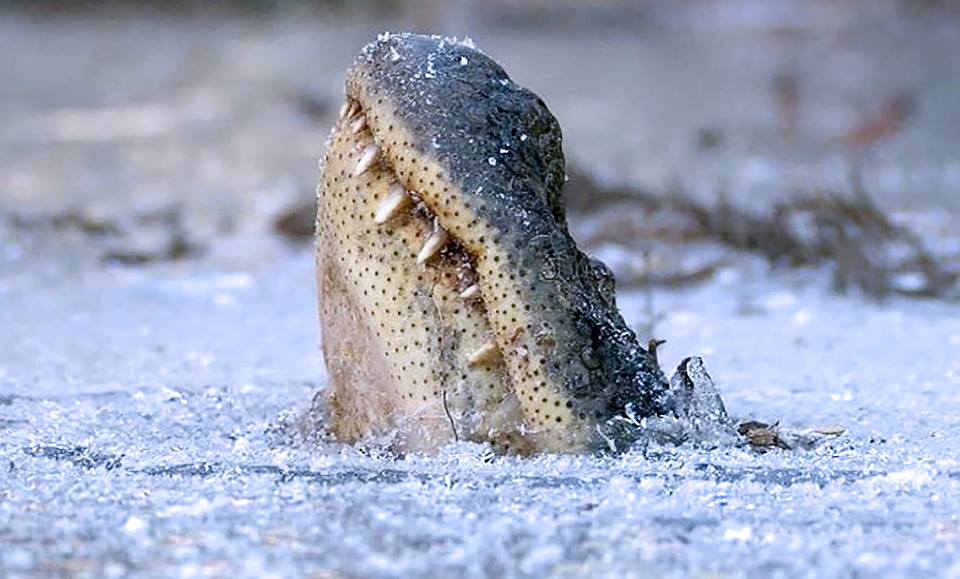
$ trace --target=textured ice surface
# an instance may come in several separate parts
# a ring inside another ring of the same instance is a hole
[[[55,259],[29,273],[5,277],[0,291],[0,574],[16,575],[34,570],[100,576],[136,572],[257,576],[334,572],[353,576],[626,575],[703,573],[887,575],[960,571],[960,465],[957,461],[960,436],[960,325],[957,306],[893,300],[882,305],[827,294],[817,276],[774,273],[746,260],[699,289],[655,294],[664,365],[674,367],[683,354],[703,355],[733,417],[777,421],[787,426],[843,425],[849,432],[811,451],[756,452],[729,446],[712,449],[651,444],[619,458],[547,456],[533,459],[493,458],[485,448],[464,443],[448,447],[438,457],[378,458],[329,442],[304,442],[290,425],[324,381],[317,341],[312,256],[267,245],[254,266],[240,272],[216,258],[142,268],[97,268],[70,273]],[[642,322],[645,296],[627,293],[620,298],[631,323]],[[65,276],[53,285],[43,276],[53,271]]]

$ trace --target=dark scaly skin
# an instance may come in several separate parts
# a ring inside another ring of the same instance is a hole
[[[565,179],[560,126],[539,97],[512,82],[495,62],[473,48],[453,41],[415,35],[385,35],[364,49],[347,76],[347,101],[358,104],[368,128],[361,134],[381,147],[373,176],[352,177],[344,160],[365,143],[351,141],[348,119],[335,131],[319,193],[318,258],[325,354],[331,374],[333,432],[343,439],[356,440],[406,423],[404,448],[430,448],[453,437],[433,418],[425,429],[434,432],[426,440],[416,433],[416,421],[405,420],[420,411],[382,400],[393,392],[407,392],[403,372],[377,372],[358,378],[337,357],[359,364],[366,352],[377,352],[383,366],[388,367],[397,342],[373,337],[374,329],[337,339],[380,311],[357,292],[365,284],[357,260],[383,264],[389,244],[404,239],[411,255],[390,258],[390,264],[404,263],[391,304],[427,292],[466,267],[483,292],[468,323],[457,326],[456,313],[434,312],[426,301],[406,306],[438,337],[439,347],[424,356],[426,386],[414,390],[422,406],[452,398],[454,431],[461,416],[474,415],[473,430],[463,433],[468,439],[498,441],[487,427],[476,427],[477,416],[511,404],[520,406],[497,432],[510,439],[507,448],[527,453],[540,450],[577,452],[628,447],[637,437],[636,418],[669,412],[668,383],[653,356],[643,348],[616,308],[613,276],[602,263],[581,253],[568,231],[560,192]],[[373,228],[349,217],[369,209],[342,211],[343,219],[332,218],[348,199],[355,207],[367,191],[382,191],[393,178],[423,202],[400,226]],[[453,376],[473,377],[457,344],[466,326],[491,334],[501,356],[487,368],[502,384],[501,392],[479,404],[472,398],[470,380],[457,381]],[[450,249],[420,268],[410,263],[418,238],[429,235],[430,218],[450,233]],[[366,390],[378,392],[377,421],[362,414]],[[348,323],[336,318],[350,306],[359,312]],[[347,251],[346,270],[334,264],[337,252]],[[380,333],[398,332],[379,320]],[[330,280],[352,278],[353,295],[348,284]]]

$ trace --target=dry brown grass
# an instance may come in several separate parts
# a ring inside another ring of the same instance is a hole
[[[860,188],[855,195],[847,197],[834,194],[796,195],[788,201],[778,203],[766,214],[752,214],[729,203],[721,195],[715,204],[709,205],[679,194],[657,195],[636,188],[603,186],[587,174],[572,170],[566,194],[568,209],[583,215],[597,215],[612,207],[620,210],[606,212],[603,230],[585,240],[585,244],[616,243],[638,248],[650,240],[676,244],[695,241],[716,241],[733,248],[763,254],[772,264],[793,266],[826,266],[832,268],[835,288],[839,291],[855,288],[876,299],[892,295],[960,299],[959,271],[930,252],[918,235],[907,227],[896,223]],[[710,277],[719,264],[710,264],[698,270],[664,276],[651,272],[642,282],[670,286],[700,281]]]

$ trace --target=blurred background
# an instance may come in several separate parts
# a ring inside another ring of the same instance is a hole
[[[164,2],[5,0],[0,25],[0,57],[6,78],[0,90],[0,221],[7,224],[0,267],[7,272],[29,270],[33,253],[70,254],[64,268],[91,262],[138,264],[220,252],[229,260],[248,260],[271,251],[266,235],[307,238],[313,223],[309,210],[325,139],[341,98],[343,73],[360,47],[382,30],[413,30],[471,37],[519,82],[542,95],[563,126],[571,183],[569,203],[592,214],[635,194],[601,240],[585,224],[580,236],[593,246],[609,243],[650,249],[646,265],[618,272],[628,282],[708,278],[703,256],[675,255],[662,241],[694,240],[759,253],[778,264],[826,263],[836,269],[836,287],[858,286],[870,293],[946,294],[953,291],[949,259],[957,256],[955,216],[960,208],[960,95],[960,6],[947,0],[683,0],[450,0],[260,0]],[[670,269],[685,258],[698,264],[650,276],[659,263]],[[857,255],[836,256],[838,241]]]

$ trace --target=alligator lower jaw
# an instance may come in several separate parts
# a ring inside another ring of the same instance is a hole
[[[542,335],[532,314],[510,249],[499,242],[500,231],[475,210],[438,162],[416,150],[404,123],[384,107],[349,97],[328,146],[319,197],[317,252],[324,353],[330,377],[330,427],[338,440],[353,441],[396,432],[396,445],[403,450],[427,450],[457,438],[491,442],[499,450],[524,454],[537,450],[575,452],[586,450],[594,436],[591,416],[575,414],[572,402],[548,380]]]

